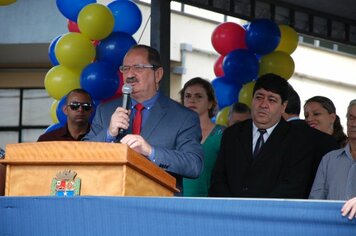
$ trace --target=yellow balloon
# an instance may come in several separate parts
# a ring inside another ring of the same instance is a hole
[[[51,117],[53,123],[59,123],[59,121],[57,117],[56,111],[58,106],[59,100],[54,100],[51,105],[50,109],[50,113]]]
[[[111,12],[109,8],[103,5],[95,3],[93,3],[85,6],[80,12],[78,16],[78,26],[81,32],[88,37],[93,40],[100,40],[105,38],[113,31],[114,25],[114,17]]]
[[[80,72],[78,71],[71,70],[62,65],[58,65],[50,69],[47,73],[44,80],[45,84],[45,88],[48,94],[53,98],[57,100],[59,100],[70,91],[77,88],[80,88]]]
[[[4,6],[9,5],[16,2],[16,0],[0,0],[0,6]]]
[[[226,106],[228,107],[224,107],[222,110],[221,109],[218,113],[216,117],[216,124],[223,125],[223,126],[227,126],[228,124],[228,117],[229,111],[231,106]]]
[[[260,59],[259,73],[259,77],[265,74],[272,73],[276,74],[282,77],[287,80],[293,75],[295,67],[294,61],[290,55],[284,52],[280,51],[275,51],[271,53],[264,56]]]
[[[281,32],[281,37],[280,42],[275,51],[281,51],[291,54],[294,52],[298,45],[298,35],[296,31],[294,29],[289,26],[285,25],[279,25],[279,28]]]
[[[253,89],[255,85],[255,81],[254,81],[244,84],[239,93],[239,99],[238,101],[245,104],[251,108],[252,101],[253,95]]]
[[[96,52],[95,48],[90,39],[86,37],[80,33],[72,33],[72,32],[63,35],[58,41],[55,47],[55,54],[57,59],[60,64],[72,69],[80,70],[82,69],[94,60]]]

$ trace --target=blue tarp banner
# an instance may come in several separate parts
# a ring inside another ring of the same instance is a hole
[[[305,236],[310,235],[314,236],[321,235],[356,235],[356,219],[350,221],[339,213],[344,202],[338,201],[283,200],[195,198],[119,197],[0,197],[0,235],[33,235],[37,236],[42,235],[50,236],[57,235],[156,235],[202,235],[206,236],[213,235],[292,235]]]

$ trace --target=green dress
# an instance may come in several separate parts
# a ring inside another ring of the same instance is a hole
[[[207,197],[210,184],[211,173],[215,163],[220,147],[220,143],[222,136],[223,131],[225,127],[220,125],[216,125],[210,133],[202,145],[204,153],[204,168],[199,178],[193,179],[183,178],[183,196],[188,197]]]

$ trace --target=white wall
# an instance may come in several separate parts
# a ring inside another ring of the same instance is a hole
[[[325,96],[331,99],[334,103],[344,128],[346,132],[346,113],[348,104],[351,100],[356,98],[356,58],[353,56],[348,56],[325,50],[299,45],[296,51],[292,55],[296,66],[295,75],[289,81],[299,94],[301,98],[302,104],[310,97],[318,95]],[[304,117],[303,110],[301,117]]]

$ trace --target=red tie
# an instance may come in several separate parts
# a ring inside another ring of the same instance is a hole
[[[133,123],[132,134],[140,134],[142,121],[142,111],[145,107],[140,103],[139,103],[135,105],[136,112]]]

